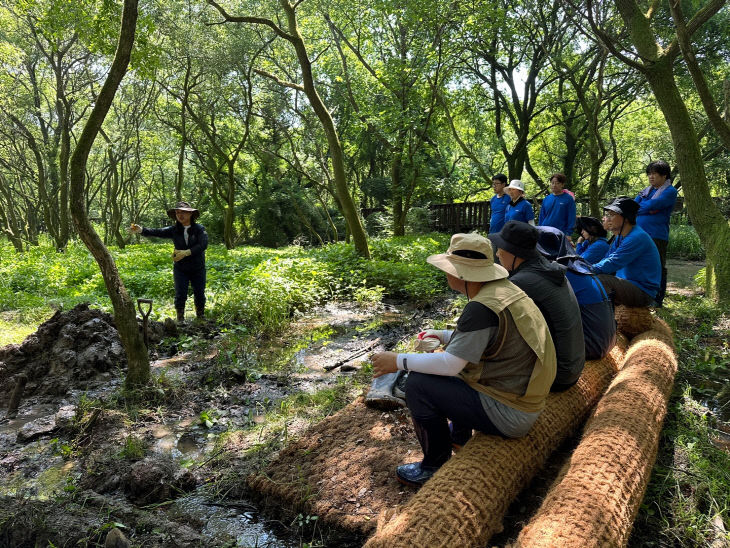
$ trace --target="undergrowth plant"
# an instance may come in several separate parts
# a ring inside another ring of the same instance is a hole
[[[308,249],[297,246],[275,249],[247,246],[229,250],[221,245],[210,245],[206,253],[207,273],[207,295],[212,315],[222,323],[242,325],[256,332],[275,332],[287,324],[294,316],[328,300],[349,300],[368,305],[387,298],[405,299],[417,302],[427,302],[446,289],[444,279],[438,270],[425,263],[427,255],[444,251],[448,244],[448,235],[430,234],[426,235],[371,240],[371,261],[360,258],[351,244],[339,243]],[[99,270],[86,248],[78,242],[71,243],[66,253],[60,254],[50,247],[35,247],[24,253],[16,253],[7,242],[0,242],[0,311],[19,311],[36,318],[46,318],[56,309],[68,308],[87,300],[94,306],[109,310],[111,305]],[[147,298],[154,300],[152,320],[172,315],[174,290],[168,242],[144,241],[140,244],[130,245],[122,249],[111,248],[124,283],[133,298]]]

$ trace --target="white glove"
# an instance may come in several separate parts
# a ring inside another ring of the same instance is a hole
[[[137,234],[141,234],[143,229],[144,228],[140,225],[132,223],[129,229],[131,233]]]

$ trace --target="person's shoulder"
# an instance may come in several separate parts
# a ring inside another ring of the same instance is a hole
[[[462,332],[470,332],[488,328],[498,326],[499,322],[498,316],[489,308],[483,304],[476,301],[470,301],[464,308],[457,322],[457,329]]]

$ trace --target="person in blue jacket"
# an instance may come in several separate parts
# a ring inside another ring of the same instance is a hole
[[[671,172],[669,164],[665,161],[659,160],[650,163],[646,168],[646,173],[650,184],[641,191],[635,199],[639,206],[637,214],[637,223],[653,240],[659,253],[661,263],[662,275],[660,288],[656,299],[657,305],[661,306],[665,294],[667,277],[666,258],[669,236],[669,229],[670,217],[677,199],[677,191],[672,184],[670,177]]]
[[[566,236],[570,237],[574,230],[576,217],[576,206],[575,199],[568,193],[564,191],[566,180],[566,176],[562,173],[554,173],[550,179],[550,187],[551,193],[543,200],[539,215],[538,226],[550,226],[561,230]]]
[[[615,303],[631,307],[640,307],[655,306],[655,299],[661,283],[661,265],[658,251],[651,238],[643,229],[636,224],[636,216],[640,204],[628,197],[619,197],[604,207],[606,226],[616,235],[605,258],[593,265],[593,272],[600,274],[599,279]]]
[[[174,303],[176,310],[178,322],[183,322],[185,317],[185,304],[187,299],[189,286],[192,285],[195,305],[196,317],[200,319],[204,318],[205,302],[206,269],[205,264],[205,251],[208,245],[208,236],[204,226],[195,222],[200,214],[199,210],[191,207],[189,203],[181,201],[167,211],[167,215],[175,221],[174,225],[163,228],[145,228],[136,224],[131,224],[131,231],[138,234],[163,238],[172,239],[174,244],[172,259],[174,261],[173,272],[175,287],[175,298]]]
[[[489,228],[489,233],[494,233],[500,231],[505,222],[505,215],[507,207],[510,203],[511,199],[509,195],[504,191],[507,184],[507,177],[501,173],[497,173],[492,179],[492,183],[495,194],[490,200],[490,210],[491,212]]]
[[[615,344],[616,338],[616,324],[613,305],[603,285],[598,278],[591,270],[591,265],[582,257],[576,254],[564,233],[554,227],[538,226],[538,237],[537,250],[547,259],[558,263],[566,267],[565,275],[576,297],[580,310],[586,361],[604,358]]]
[[[576,220],[576,230],[580,235],[576,245],[576,254],[582,257],[590,264],[594,264],[604,258],[609,248],[609,244],[607,240],[607,231],[603,226],[600,220],[593,217],[583,216],[579,216]]]
[[[530,203],[524,197],[524,183],[520,180],[515,179],[506,187],[506,191],[510,196],[511,200],[506,210],[505,217],[505,223],[508,221],[522,221],[534,226],[534,211]]]

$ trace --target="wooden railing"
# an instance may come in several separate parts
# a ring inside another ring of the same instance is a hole
[[[440,204],[433,204],[428,207],[431,213],[431,227],[433,231],[451,233],[475,231],[488,232],[491,210],[489,201],[478,201],[480,202]],[[672,224],[685,224],[689,222],[683,197],[678,197],[671,219]],[[730,197],[714,197],[713,199],[726,218],[730,218]],[[587,198],[577,198],[576,203],[577,215],[590,215],[590,206]],[[537,220],[542,200],[536,198],[530,200],[535,212],[535,219]],[[384,208],[361,209],[363,217],[375,212],[385,212]]]

